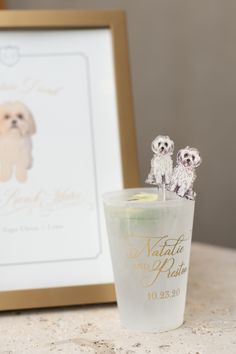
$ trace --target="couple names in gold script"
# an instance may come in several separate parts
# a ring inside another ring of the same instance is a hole
[[[175,278],[181,276],[187,272],[187,266],[183,261],[179,262],[179,255],[183,254],[185,244],[188,240],[182,235],[176,238],[169,237],[168,235],[157,237],[142,236],[138,237],[132,236],[129,239],[131,248],[129,249],[128,258],[135,260],[134,269],[142,271],[147,275],[144,279],[143,286],[152,286],[157,281],[161,274],[165,274],[167,278]]]

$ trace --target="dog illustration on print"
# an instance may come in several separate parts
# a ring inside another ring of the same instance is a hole
[[[0,105],[0,181],[5,182],[11,179],[12,175],[15,174],[16,179],[21,182],[25,182],[27,179],[27,171],[32,165],[32,144],[31,137],[36,131],[36,125],[32,114],[27,106],[21,102],[7,102]]]

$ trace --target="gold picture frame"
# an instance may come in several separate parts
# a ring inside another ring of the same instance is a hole
[[[131,89],[130,74],[128,59],[128,48],[125,17],[124,12],[120,11],[20,11],[2,10],[0,13],[0,31],[9,30],[30,30],[85,29],[109,28],[112,35],[113,53],[115,73],[116,95],[119,123],[119,130],[123,177],[123,183],[124,187],[137,187],[139,183],[134,118]],[[63,306],[109,302],[115,302],[115,296],[114,284],[100,284],[57,287],[21,290],[0,291],[0,310],[39,308],[58,306]]]

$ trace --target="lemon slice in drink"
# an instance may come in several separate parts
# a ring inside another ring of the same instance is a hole
[[[157,200],[158,199],[158,195],[157,194],[149,193],[139,193],[134,195],[133,195],[128,198],[127,200],[133,202],[152,202]]]

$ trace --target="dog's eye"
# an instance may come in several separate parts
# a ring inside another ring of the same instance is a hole
[[[195,160],[195,156],[193,154],[192,156],[192,160],[194,161]]]
[[[185,153],[184,156],[184,158],[187,158],[188,157],[188,153]]]
[[[5,114],[4,117],[7,121],[10,117],[10,115],[9,114]]]
[[[18,115],[17,113],[17,117],[20,119],[23,119],[23,115],[20,113]]]
[[[168,147],[168,143],[166,142],[163,144],[167,147]]]
[[[159,147],[161,144],[161,142],[159,142],[158,145]]]

